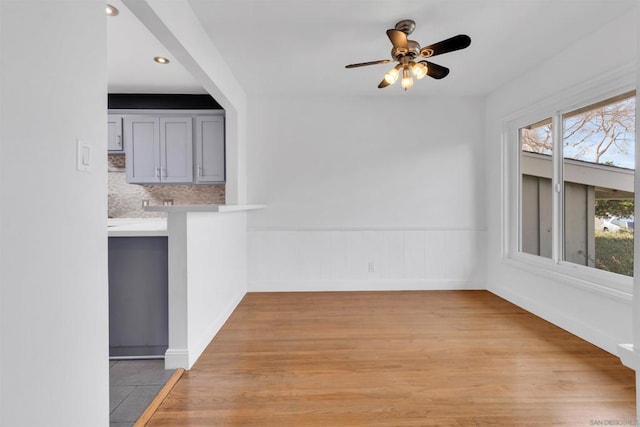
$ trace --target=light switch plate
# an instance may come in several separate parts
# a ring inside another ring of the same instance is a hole
[[[89,172],[91,169],[91,147],[88,143],[84,142],[77,138],[77,170],[80,171]]]

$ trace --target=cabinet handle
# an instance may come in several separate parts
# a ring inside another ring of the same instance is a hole
[[[200,178],[202,175],[202,166],[198,165],[197,173]]]
[[[117,146],[120,148],[122,148],[122,137],[121,135],[117,135]]]
[[[160,178],[161,174],[161,170],[160,168],[156,168],[156,177],[159,178]]]

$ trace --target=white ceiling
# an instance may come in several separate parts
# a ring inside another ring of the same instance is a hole
[[[461,33],[469,35],[472,40],[470,48],[434,57],[431,61],[450,68],[452,72],[443,80],[425,79],[417,82],[411,92],[427,95],[445,95],[486,94],[523,73],[538,62],[543,61],[599,27],[632,10],[636,4],[636,0],[412,0],[188,0],[195,13],[247,93],[379,94],[384,96],[403,93],[397,84],[381,90],[376,87],[390,64],[350,69],[344,69],[345,64],[390,58],[391,45],[384,31],[403,18],[416,20],[417,26],[411,37],[424,46]],[[156,64],[150,59],[156,55],[167,55],[166,51],[119,1],[113,1],[122,10],[118,17],[109,19],[109,91],[185,93],[202,93],[200,86],[175,61],[165,67]]]
[[[116,17],[107,17],[107,34],[108,86],[109,93],[206,93],[201,85],[176,61],[172,61],[168,64],[161,65],[154,62],[152,57],[159,56],[171,57],[167,50],[151,33],[124,5],[120,0],[107,0],[120,11]]]

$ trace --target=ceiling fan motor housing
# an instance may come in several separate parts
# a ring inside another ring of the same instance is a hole
[[[403,57],[407,55],[408,51],[408,49],[401,47],[393,47],[391,53],[391,57],[396,60],[398,60]]]
[[[393,47],[391,53],[392,59],[398,60],[405,56],[415,57],[420,55],[421,48],[418,42],[411,40],[407,40],[407,48],[401,47]]]
[[[408,50],[408,54],[412,56],[417,56],[421,53],[420,52],[421,47],[420,47],[419,43],[413,40],[407,40]]]

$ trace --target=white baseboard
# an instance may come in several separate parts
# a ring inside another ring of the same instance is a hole
[[[487,290],[502,298],[557,326],[591,343],[616,356],[619,356],[618,344],[614,338],[586,324],[580,320],[570,316],[565,315],[525,296],[502,287],[494,287]]]
[[[201,334],[200,338],[196,344],[190,347],[189,356],[190,363],[189,364],[189,370],[200,356],[222,327],[238,305],[246,293],[243,289],[242,291],[233,296],[233,297],[218,314],[206,330]]]
[[[250,281],[248,285],[248,292],[278,292],[317,291],[390,291],[413,290],[482,290],[486,289],[485,284],[472,281],[450,280],[418,280],[396,279],[377,279],[373,280],[283,280],[261,281],[258,280]]]
[[[178,368],[189,369],[189,353],[188,349],[168,349],[165,353],[165,369],[176,369]]]
[[[623,365],[632,369],[636,371],[636,372],[640,371],[640,353],[635,348],[633,344],[618,344],[618,353]]]

